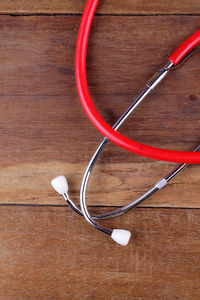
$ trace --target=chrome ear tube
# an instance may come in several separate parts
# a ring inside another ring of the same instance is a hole
[[[83,177],[80,195],[81,209],[77,207],[74,203],[70,198],[68,194],[68,184],[65,176],[61,175],[53,179],[51,183],[53,187],[59,194],[63,196],[68,205],[78,214],[85,217],[83,210],[85,213],[85,206],[86,208],[87,216],[87,220],[92,226],[101,231],[111,236],[114,241],[123,246],[126,246],[130,240],[131,234],[129,231],[121,229],[110,229],[102,226],[97,223],[96,220],[102,220],[111,218],[116,217],[125,213],[132,209],[138,205],[158,191],[165,187],[169,181],[185,168],[189,164],[179,164],[169,173],[163,178],[159,181],[151,188],[141,196],[129,204],[121,208],[106,214],[97,216],[93,215],[91,216],[88,211],[86,201],[86,195],[87,185],[93,168],[99,156],[106,144],[108,140],[104,138],[90,161]],[[200,151],[200,145],[193,151],[196,152]]]

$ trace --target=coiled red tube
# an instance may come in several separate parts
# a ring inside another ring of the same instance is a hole
[[[88,89],[86,74],[86,61],[87,47],[88,41],[91,25],[96,8],[98,4],[99,0],[88,0],[83,14],[79,30],[76,51],[76,60],[75,64],[77,89],[81,103],[87,115],[90,120],[99,131],[111,141],[123,148],[134,153],[151,158],[166,161],[181,163],[200,163],[200,153],[177,151],[167,150],[153,147],[143,144],[139,143],[128,138],[117,132],[110,126],[105,122],[97,111],[91,99]],[[196,34],[191,37],[191,39],[188,39],[185,45],[183,44],[179,47],[177,52],[169,58],[175,65],[179,61],[185,56],[196,44],[200,42],[200,29]]]

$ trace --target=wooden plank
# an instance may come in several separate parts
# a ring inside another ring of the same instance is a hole
[[[199,265],[200,253],[200,210],[170,209],[137,209],[133,212],[124,216],[105,223],[112,227],[127,228],[132,231],[133,236],[128,246],[123,248],[115,243],[107,236],[93,229],[79,217],[73,214],[68,209],[60,207],[0,207],[0,241],[1,245],[0,268],[0,298],[5,299],[115,299],[169,300],[173,299],[190,300],[199,300],[200,286],[200,269]]]
[[[58,175],[63,174],[67,177],[69,184],[69,193],[72,200],[79,205],[79,197],[81,181],[84,171],[83,163],[71,163],[52,161],[51,162],[31,163],[18,164],[1,168],[0,173],[0,181],[1,185],[0,192],[0,203],[46,204],[57,205],[65,205],[64,199],[55,192],[50,184],[51,179]],[[119,206],[128,204],[152,187],[171,170],[173,165],[162,163],[149,163],[121,163],[99,164],[94,171],[88,188],[87,199],[89,205]],[[166,188],[158,192],[142,204],[142,206],[161,207],[200,207],[199,199],[200,189],[199,181],[200,183],[199,166],[190,166],[171,181]]]
[[[78,100],[74,77],[74,54],[78,27],[80,20],[80,16],[62,17],[17,17],[1,16],[0,21],[0,33],[2,37],[0,51],[1,62],[0,66],[1,88],[0,135],[0,203],[8,203],[63,204],[63,199],[56,196],[48,181],[57,174],[64,173],[69,179],[72,198],[77,202],[81,178],[86,165],[101,138],[85,116]],[[95,105],[109,123],[113,124],[143,87],[146,81],[156,69],[162,66],[173,49],[199,26],[199,17],[149,17],[96,17],[89,46],[88,63],[88,81]],[[121,131],[131,138],[156,146],[179,150],[192,150],[199,142],[199,121],[200,107],[198,101],[200,97],[199,88],[200,73],[198,67],[200,58],[197,54],[182,69],[172,72],[169,76],[137,110]],[[118,205],[127,203],[153,184],[172,168],[173,164],[162,163],[129,154],[113,145],[109,145],[100,159],[90,186],[89,204]],[[176,179],[173,184],[144,205],[154,206],[199,207],[199,183],[198,166],[189,169]],[[145,46],[141,46],[145,36]]]
[[[122,0],[113,0],[109,1],[100,1],[99,7],[97,12],[101,14],[168,14],[200,14],[199,0],[189,0],[191,1],[181,0],[168,1],[162,0],[158,1],[136,0],[135,1],[129,0],[124,1]],[[31,0],[27,1],[21,0],[14,0],[16,1],[9,0],[5,1],[1,0],[0,3],[0,13],[17,14],[59,14],[77,14],[82,13],[86,2],[86,0],[54,0],[50,1],[40,0]]]

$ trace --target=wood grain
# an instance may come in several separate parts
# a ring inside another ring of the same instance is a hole
[[[93,229],[79,217],[74,215],[68,209],[60,207],[6,207],[0,206],[0,242],[1,246],[0,265],[0,299],[113,299],[172,300],[199,300],[200,286],[200,270],[199,266],[200,252],[200,210],[170,209],[144,209],[138,208],[134,212],[105,223],[112,227],[121,227],[122,225],[132,231],[132,238],[129,245],[123,248],[114,243],[109,237]]]
[[[83,112],[77,96],[74,77],[74,55],[77,32],[80,20],[80,16],[56,17],[17,17],[1,16],[0,21],[0,33],[2,38],[0,50],[1,63],[0,68],[1,83],[0,140],[0,203],[8,203],[63,204],[63,199],[56,196],[49,183],[50,179],[60,173],[69,177],[71,196],[77,203],[81,177],[85,167],[92,154],[102,137],[90,123]],[[199,26],[199,17],[158,16],[150,17],[96,17],[89,45],[88,62],[88,81],[95,104],[102,115],[112,125],[140,91],[149,77],[166,62],[167,57],[176,46]],[[181,68],[171,73],[168,77],[137,110],[121,130],[124,134],[139,141],[156,146],[179,150],[191,150],[199,144],[199,120],[200,108],[199,103],[200,95],[199,86],[200,74],[198,66],[200,58],[197,54]],[[174,165],[150,160],[127,153],[113,145],[109,145],[100,159],[89,189],[89,204],[94,205],[119,205],[126,204],[143,192],[168,172]],[[151,206],[198,207],[199,183],[198,166],[191,166],[160,194],[144,204]],[[141,47],[145,35],[145,47]]]
[[[82,163],[73,163],[55,162],[40,163],[36,164],[32,163],[27,163],[1,168],[0,173],[0,195],[1,203],[45,204],[58,205],[65,205],[64,199],[55,192],[50,184],[51,179],[55,177],[59,174],[63,174],[67,177],[69,185],[69,193],[72,200],[79,205],[79,194],[84,168]],[[164,163],[149,163],[121,163],[99,164],[94,171],[88,188],[87,199],[89,205],[119,206],[126,205],[140,196],[147,190],[152,187],[172,169],[172,165]],[[141,206],[154,207],[192,207],[200,208],[199,200],[200,188],[199,184],[200,180],[200,176],[198,170],[199,166],[190,166],[170,182],[167,187],[144,202]]]
[[[135,1],[129,0],[124,1],[122,0],[109,0],[101,1],[97,12],[101,14],[200,14],[199,0],[192,0],[188,1],[184,0],[178,0],[168,1],[162,0],[158,1],[136,0]],[[17,14],[72,14],[76,13],[77,14],[82,13],[86,2],[86,0],[53,0],[49,1],[43,0],[31,0],[27,1],[23,0],[14,0],[16,1],[9,0],[5,1],[1,0],[0,3],[0,13]]]
[[[82,175],[88,161],[102,137],[90,123],[83,112],[77,96],[74,75],[74,57],[77,34],[82,12],[86,1],[71,0],[33,1],[12,0],[0,1],[0,14],[23,15],[27,16],[0,16],[0,34],[1,38],[0,55],[0,106],[0,299],[49,299],[174,300],[199,300],[200,288],[200,225],[199,201],[200,186],[199,166],[189,166],[164,189],[143,204],[154,208],[137,208],[124,216],[102,222],[111,228],[129,229],[133,235],[128,247],[121,248],[108,237],[95,230],[66,206],[62,197],[57,196],[50,186],[50,179],[59,174],[65,174],[69,180],[70,196],[77,204]],[[90,39],[87,63],[89,88],[95,103],[102,116],[112,125],[143,87],[147,79],[166,62],[167,57],[182,41],[199,28],[200,5],[198,0],[149,1],[111,0],[100,2],[97,13],[102,15],[95,18]],[[120,132],[139,141],[155,146],[178,150],[191,150],[199,144],[199,115],[200,111],[199,68],[200,57],[196,55],[184,67],[171,73],[168,77],[137,110],[123,127]],[[88,202],[91,206],[98,205],[111,207],[89,207],[95,213],[109,212],[117,206],[129,203],[170,171],[174,164],[155,161],[133,155],[109,143],[95,168],[88,190]],[[155,207],[177,207],[173,208],[159,208]]]

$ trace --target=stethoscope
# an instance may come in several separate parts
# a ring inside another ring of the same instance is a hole
[[[57,192],[62,195],[70,207],[78,214],[82,216],[95,228],[111,236],[114,241],[123,246],[128,244],[131,234],[129,231],[121,229],[111,229],[101,225],[96,221],[118,216],[126,212],[135,207],[159,190],[166,186],[168,182],[190,163],[200,163],[200,149],[200,145],[192,152],[175,151],[156,148],[145,145],[129,139],[121,134],[117,132],[118,129],[135,109],[156,86],[163,80],[170,70],[178,67],[196,51],[191,51],[200,41],[200,29],[179,46],[177,50],[169,57],[168,62],[163,68],[159,69],[157,73],[149,80],[144,89],[123,114],[112,128],[104,121],[97,111],[92,102],[88,89],[86,75],[86,58],[88,41],[92,20],[99,0],[88,0],[84,11],[79,30],[76,52],[76,80],[79,97],[86,113],[91,121],[101,133],[105,136],[92,157],[87,167],[83,177],[80,192],[80,209],[73,203],[68,194],[68,186],[66,178],[62,175],[55,178],[51,181],[52,185]],[[91,216],[88,210],[86,200],[86,194],[88,182],[92,171],[97,160],[109,140],[115,143],[126,150],[151,158],[156,159],[179,163],[173,170],[158,182],[150,189],[139,198],[127,205],[119,209],[103,215],[95,216]]]

